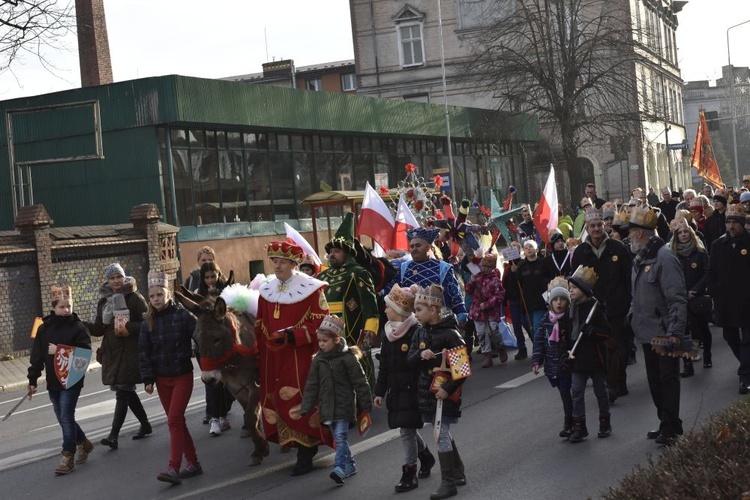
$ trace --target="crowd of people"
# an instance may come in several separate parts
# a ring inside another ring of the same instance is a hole
[[[574,214],[565,215],[561,206],[558,228],[543,234],[533,225],[531,206],[524,206],[508,246],[518,251],[500,254],[494,244],[484,248],[461,232],[447,233],[431,224],[407,231],[408,249],[377,259],[354,236],[353,214],[348,214],[334,237],[326,245],[328,266],[323,269],[292,240],[273,242],[266,247],[273,272],[260,285],[255,329],[259,351],[261,416],[264,437],[285,452],[297,448],[292,477],[309,473],[321,444],[337,449],[330,477],[339,486],[358,471],[346,438],[351,426],[366,432],[372,408],[386,406],[388,427],[399,430],[403,446],[402,475],[394,491],[412,491],[438,463],[442,480],[432,499],[452,497],[466,481],[466,471],[450,429],[461,417],[461,394],[468,375],[438,380],[437,374],[446,368],[447,351],[466,347],[469,360],[475,344],[482,358],[481,369],[509,361],[502,328],[511,323],[518,349],[514,360],[524,362],[532,349],[531,371],[544,374],[563,400],[563,427],[558,436],[577,444],[588,436],[584,396],[589,378],[598,404],[599,439],[613,434],[610,406],[628,394],[627,367],[635,363],[639,343],[659,426],[645,435],[662,445],[671,445],[683,431],[680,415],[680,378],[695,376],[694,362],[702,359],[704,369],[712,368],[711,322],[720,328],[738,362],[739,394],[750,392],[750,321],[744,313],[750,300],[730,285],[750,277],[750,176],[745,176],[743,189],[663,190],[661,202],[638,187],[627,201],[600,199],[590,183]],[[94,446],[75,422],[75,405],[84,380],[66,389],[55,381],[53,360],[57,343],[90,348],[90,335],[104,337],[97,357],[102,365],[102,381],[114,391],[116,403],[111,432],[101,443],[115,450],[129,408],[140,422],[136,441],[154,432],[135,389],[142,382],[149,395],[156,388],[168,421],[171,448],[167,467],[157,479],[174,484],[203,472],[184,414],[193,386],[193,369],[195,317],[173,299],[165,272],[149,271],[147,300],[138,293],[136,283],[117,262],[104,268],[95,321],[88,323],[75,316],[70,289],[56,289],[50,315],[45,318],[32,348],[28,393],[34,394],[42,370],[46,370],[50,399],[63,432],[63,456],[55,474],[67,474],[86,461]],[[228,285],[210,246],[197,252],[198,269],[186,280],[186,288],[206,297]],[[231,429],[227,416],[233,397],[222,385],[206,387],[206,419],[212,436]],[[437,460],[418,431],[426,423],[435,427]],[[378,370],[373,360],[372,346],[380,344]]]

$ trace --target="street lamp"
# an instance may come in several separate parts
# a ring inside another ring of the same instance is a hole
[[[730,67],[731,75],[730,83],[731,87],[732,111],[733,115],[732,120],[733,150],[735,167],[735,172],[737,184],[738,186],[740,181],[738,160],[736,130],[736,105],[734,91],[734,72],[731,63],[729,35],[729,31],[734,28],[745,24],[750,23],[750,19],[732,26],[726,29],[727,54],[728,56],[728,66]]]
[[[438,14],[439,36],[441,60],[441,69],[442,89],[444,105],[444,111],[446,127],[446,139],[448,151],[449,171],[451,194],[455,200],[457,191],[456,184],[457,180],[454,175],[453,158],[452,152],[451,135],[450,116],[448,106],[447,89],[444,45],[441,0],[437,0]]]

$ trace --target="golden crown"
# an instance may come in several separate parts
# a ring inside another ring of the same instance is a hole
[[[681,229],[685,229],[689,227],[688,224],[687,220],[684,218],[679,218],[675,217],[670,223],[670,230],[672,233],[676,233],[677,231]]]
[[[402,316],[409,316],[414,309],[415,295],[407,288],[402,288],[397,284],[395,284],[388,295],[384,299],[387,305],[393,309],[397,313]]]
[[[571,277],[571,279],[578,279],[582,281],[587,284],[592,290],[598,280],[598,276],[595,271],[593,267],[590,267],[579,265]]]
[[[744,220],[747,214],[745,206],[741,204],[737,203],[738,204],[732,204],[728,205],[725,214],[725,218],[733,217],[740,218]]]
[[[443,289],[441,286],[432,284],[426,288],[420,288],[415,297],[415,304],[418,303],[425,304],[429,306],[435,306],[442,307],[443,303]]]
[[[155,270],[151,270],[148,274],[148,287],[157,286],[164,288],[169,288],[169,278],[167,273],[163,271]]]
[[[585,214],[585,222],[588,222],[596,220],[601,220],[603,214],[601,210],[591,207],[593,208],[586,209]]]
[[[551,280],[547,287],[548,292],[555,288],[564,288],[566,291],[568,288],[568,283],[567,279],[561,276],[557,276]]]
[[[649,229],[656,229],[658,218],[655,212],[649,208],[634,207],[631,212],[629,220],[629,225]]]
[[[72,296],[72,290],[70,286],[64,286],[60,287],[56,286],[51,286],[51,294],[52,300],[71,300]]]
[[[285,241],[270,242],[266,247],[266,251],[269,258],[283,258],[299,264],[303,262],[304,252],[302,248],[296,244]]]
[[[746,181],[750,181],[750,175],[746,174],[744,175],[743,176],[743,182]]]
[[[623,211],[624,212],[616,212],[613,219],[612,225],[615,226],[620,226],[627,225],[628,223],[629,217],[627,212]]]
[[[343,321],[338,317],[333,315],[326,315],[319,326],[319,330],[325,330],[335,334],[338,336],[343,336],[345,329],[345,325]]]

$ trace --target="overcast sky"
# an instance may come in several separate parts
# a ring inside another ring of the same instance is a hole
[[[115,81],[170,74],[176,74],[212,78],[260,72],[262,63],[273,59],[290,58],[299,66],[354,58],[348,0],[276,0],[268,2],[260,0],[105,0],[110,50]],[[679,15],[678,41],[679,59],[683,80],[714,80],[727,62],[726,30],[730,26],[750,19],[750,0],[690,0]],[[52,72],[45,70],[30,56],[12,67],[13,71],[0,74],[0,100],[74,88],[80,85],[76,38],[71,34],[66,50],[50,51],[45,55],[57,66]],[[750,66],[750,23],[730,30],[730,46],[733,65]],[[267,45],[263,35],[267,32]]]

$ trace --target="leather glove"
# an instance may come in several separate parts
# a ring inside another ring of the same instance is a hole
[[[295,345],[294,333],[294,329],[286,329],[288,330],[283,330],[287,337],[280,336],[274,340],[275,343],[280,344],[288,343],[292,345]]]

